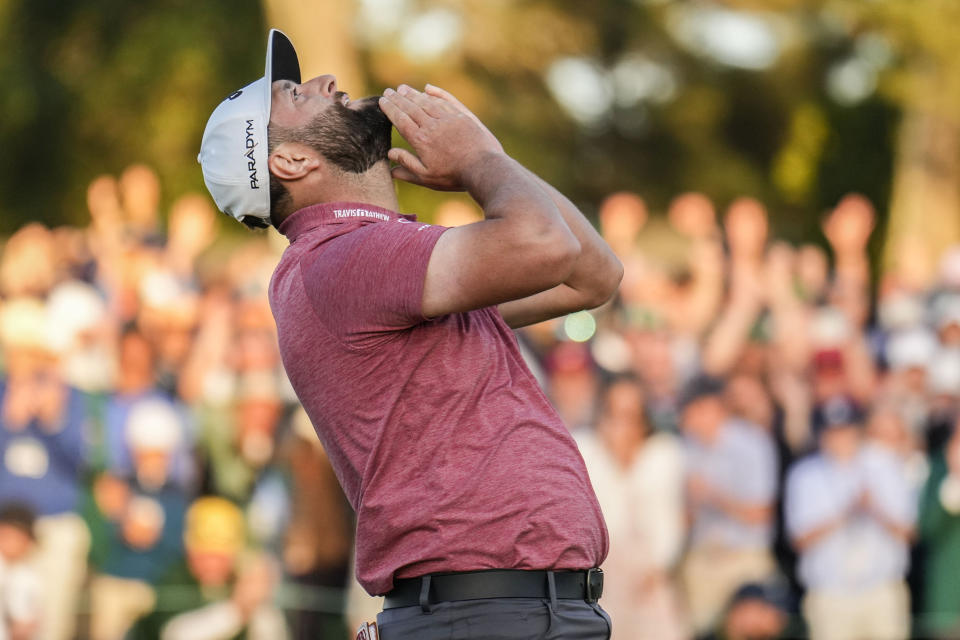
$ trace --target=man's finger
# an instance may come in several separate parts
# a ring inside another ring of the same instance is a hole
[[[397,92],[419,105],[423,111],[433,117],[438,118],[448,114],[455,114],[459,112],[454,106],[449,104],[444,100],[421,92],[407,85],[399,85]]]
[[[462,108],[466,108],[457,98],[447,91],[429,83],[425,85],[424,93],[447,101]]]
[[[407,139],[419,128],[419,125],[392,100],[388,96],[383,96],[378,101],[380,108],[397,129],[402,136]]]
[[[418,157],[409,151],[401,148],[391,148],[388,153],[388,158],[413,174],[424,174],[428,171]]]
[[[384,91],[384,97],[396,105],[401,110],[405,113],[419,126],[423,126],[434,118],[428,114],[415,102],[406,96],[392,89],[389,88]]]
[[[391,176],[395,179],[418,185],[422,185],[422,182],[417,175],[402,166],[395,166],[391,168]]]
[[[483,127],[482,123],[476,115],[471,111],[461,102],[457,98],[447,91],[443,89],[430,84],[425,85],[425,93],[430,96],[443,100],[456,110],[468,116]]]
[[[441,88],[431,84],[426,84],[424,92],[428,95],[436,98],[442,100],[458,111],[466,113],[472,116],[472,112],[460,101],[452,94]]]

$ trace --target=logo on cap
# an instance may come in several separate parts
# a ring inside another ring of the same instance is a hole
[[[259,188],[257,176],[256,163],[254,155],[254,150],[257,145],[254,139],[254,126],[252,118],[245,121],[247,122],[245,146],[247,150],[245,154],[247,161],[247,168],[249,172],[250,188],[255,189]]]

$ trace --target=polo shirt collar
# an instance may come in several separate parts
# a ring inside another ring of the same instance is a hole
[[[400,219],[415,221],[416,215],[401,214],[388,209],[368,204],[352,202],[333,202],[316,204],[300,209],[289,216],[280,224],[279,231],[292,243],[303,234],[318,227],[325,225],[362,222],[379,222]]]

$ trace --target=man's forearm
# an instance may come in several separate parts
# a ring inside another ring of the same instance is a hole
[[[793,538],[793,545],[798,552],[804,552],[846,524],[846,519],[844,515],[835,519],[823,523],[803,534]]]
[[[598,306],[611,297],[620,283],[623,273],[623,267],[616,255],[578,208],[570,200],[551,185],[528,169],[524,169],[554,203],[561,215],[564,222],[581,245],[581,252],[570,275],[563,284],[593,298],[595,303],[586,306]]]
[[[536,177],[511,158],[503,154],[488,153],[477,159],[464,174],[464,183],[467,191],[482,209],[487,220],[501,220],[517,226],[519,232],[540,236],[553,234],[576,237],[555,201],[541,187]]]

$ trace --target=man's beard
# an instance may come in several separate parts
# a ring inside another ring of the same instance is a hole
[[[386,157],[391,145],[392,123],[380,109],[377,96],[355,101],[362,105],[355,109],[348,108],[339,102],[343,92],[338,92],[335,97],[339,100],[300,129],[295,139],[314,148],[329,161],[344,171],[361,174]]]

